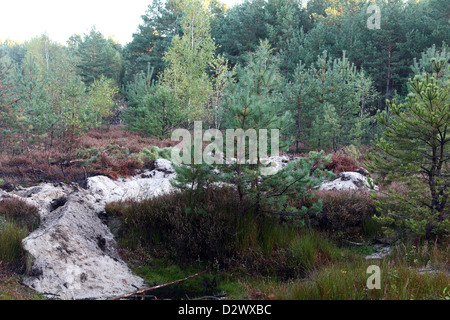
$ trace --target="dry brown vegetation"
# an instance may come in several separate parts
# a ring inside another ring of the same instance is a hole
[[[0,177],[3,181],[2,187],[7,188],[17,184],[25,185],[43,182],[51,182],[58,181],[83,183],[87,177],[100,174],[116,179],[120,176],[129,176],[147,164],[137,161],[135,155],[145,148],[156,146],[161,148],[173,146],[177,143],[169,139],[161,140],[126,131],[122,125],[118,125],[92,129],[75,139],[54,141],[51,147],[42,147],[38,145],[28,148],[26,152],[19,155],[0,153]]]
[[[166,139],[162,140],[142,135],[138,133],[127,131],[123,125],[112,126],[92,129],[83,135],[79,143],[80,147],[87,148],[98,147],[112,144],[116,144],[129,149],[131,153],[139,152],[144,148],[148,148],[152,146],[156,146],[160,148],[170,147],[176,145],[177,142]]]

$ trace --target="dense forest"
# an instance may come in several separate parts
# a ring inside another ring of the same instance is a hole
[[[194,129],[194,122],[201,121],[204,129],[279,129],[283,153],[301,157],[276,175],[260,180],[257,174],[260,166],[226,166],[223,175],[214,176],[212,167],[198,165],[176,168],[178,176],[174,185],[184,192],[149,203],[113,204],[106,208],[115,214],[129,215],[148,241],[149,229],[170,244],[170,258],[177,251],[182,262],[192,263],[192,257],[219,263],[224,268],[237,268],[236,256],[250,264],[251,274],[282,274],[288,278],[304,276],[316,266],[337,259],[334,251],[320,242],[317,232],[310,236],[325,260],[316,257],[298,271],[288,263],[280,265],[287,257],[273,240],[269,250],[263,234],[276,216],[282,223],[269,235],[279,240],[281,232],[295,237],[296,230],[318,222],[308,216],[329,211],[335,214],[319,223],[321,233],[326,223],[336,237],[351,239],[348,223],[354,210],[365,233],[369,225],[366,215],[372,217],[378,233],[390,241],[426,241],[443,242],[448,254],[449,216],[448,192],[449,188],[450,60],[450,2],[446,0],[308,0],[245,0],[231,7],[217,0],[152,0],[138,25],[131,42],[121,44],[99,32],[94,26],[84,35],[73,34],[64,45],[54,41],[45,34],[22,43],[9,40],[0,43],[0,181],[4,185],[28,181],[79,180],[79,176],[102,173],[116,178],[161,156],[162,148],[174,146],[168,140],[176,128]],[[380,193],[362,196],[312,193],[318,182],[351,167],[368,169],[380,186]],[[216,233],[189,237],[180,233],[167,235],[149,225],[165,226],[178,224],[162,216],[175,211],[178,220]],[[225,230],[229,227],[226,216],[240,225],[255,219],[247,239],[229,240]],[[234,198],[227,200],[224,190],[211,189],[211,183],[219,181],[234,186]],[[124,136],[135,144],[119,142],[114,127],[120,127]],[[291,299],[296,295],[281,284],[272,285]],[[109,140],[106,146],[92,144],[97,135]],[[178,210],[182,204],[189,213],[198,213],[198,218],[189,218]],[[212,244],[214,236],[221,244],[234,244],[220,250]],[[307,252],[289,257],[302,264]],[[82,161],[84,167],[69,168],[70,161]],[[144,210],[158,213],[141,221]],[[206,212],[214,212],[218,221],[208,220]],[[258,250],[253,248],[259,236],[263,238]],[[288,251],[299,244],[292,240]],[[346,218],[335,218],[345,210]],[[443,260],[436,250],[434,258]],[[409,298],[393,294],[390,298]],[[179,243],[191,244],[188,250]]]
[[[408,90],[408,79],[429,67],[429,57],[448,57],[449,30],[448,19],[449,5],[447,1],[380,1],[381,24],[379,29],[368,29],[367,22],[373,13],[367,11],[368,1],[349,1],[313,0],[304,7],[300,1],[256,1],[247,1],[229,8],[217,1],[209,1],[205,4],[187,2],[184,6],[178,1],[155,1],[150,5],[130,43],[122,45],[108,39],[93,27],[89,34],[71,36],[64,47],[43,35],[20,44],[8,39],[1,46],[1,102],[2,150],[21,153],[26,147],[25,143],[43,143],[45,137],[57,138],[103,124],[108,116],[121,112],[127,107],[124,118],[130,129],[167,137],[173,128],[190,126],[194,120],[202,120],[209,126],[221,127],[219,112],[230,93],[226,88],[230,78],[238,83],[238,74],[262,45],[270,61],[264,68],[277,74],[267,89],[278,91],[279,113],[290,112],[293,122],[285,125],[285,134],[296,139],[302,150],[331,147],[336,150],[345,145],[371,142],[378,129],[373,117],[377,110],[386,110],[386,99],[406,97]],[[162,109],[160,100],[166,101]]]

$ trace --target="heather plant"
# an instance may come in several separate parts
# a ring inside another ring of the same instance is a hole
[[[313,228],[329,235],[335,241],[343,244],[347,241],[364,241],[371,240],[376,236],[380,235],[380,225],[372,219],[376,212],[376,207],[370,195],[364,191],[314,191],[314,197],[303,200],[303,204],[308,207],[320,200],[322,204],[321,209],[319,213],[312,213],[307,216],[307,224]],[[293,199],[293,205],[300,199]]]
[[[37,208],[28,204],[22,200],[17,199],[13,198],[7,198],[0,201],[0,218],[2,218],[8,222],[14,222],[17,226],[25,228],[29,233],[36,229],[39,225],[40,219]]]
[[[131,201],[111,203],[106,206],[106,213],[120,244],[134,250],[144,249],[155,257],[165,257],[176,263],[189,265],[200,260],[208,264],[218,264],[224,269],[235,270],[246,274],[272,276],[282,279],[303,276],[322,265],[342,257],[342,252],[328,240],[313,231],[309,231],[270,215],[258,216],[251,209],[243,215],[239,215],[237,196],[229,187],[210,189],[210,190],[199,195],[195,204],[189,202],[190,193],[184,192],[176,192],[140,202]]]

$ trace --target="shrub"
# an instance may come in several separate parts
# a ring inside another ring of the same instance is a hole
[[[315,197],[306,200],[313,203],[320,199],[322,203],[322,211],[317,214],[309,215],[309,223],[318,230],[327,232],[336,240],[360,240],[369,236],[373,236],[379,231],[379,227],[375,224],[372,219],[376,211],[375,205],[370,197],[366,192],[360,191],[315,191]]]
[[[135,250],[143,247],[157,257],[166,257],[177,263],[195,263],[198,259],[214,264],[218,263],[221,267],[233,269],[237,273],[270,276],[286,279],[304,276],[316,267],[339,257],[338,250],[327,240],[322,238],[316,233],[300,232],[300,228],[290,221],[282,221],[279,216],[263,214],[257,215],[250,210],[240,214],[238,196],[227,188],[210,189],[200,195],[197,202],[190,201],[191,192],[177,192],[160,196],[156,198],[139,202],[132,201],[111,203],[106,206],[106,221],[119,240],[120,244]]]
[[[37,208],[28,204],[24,201],[16,198],[7,198],[0,201],[0,217],[4,217],[5,221],[14,222],[17,226],[21,228],[25,228],[28,232],[32,232],[34,230],[39,226],[40,220],[39,214]]]
[[[212,260],[217,257],[224,257],[230,254],[228,246],[235,231],[235,226],[234,222],[237,210],[233,210],[235,206],[230,198],[230,193],[218,190],[212,190],[209,196],[212,201],[205,201],[192,208],[186,207],[185,203],[189,203],[188,194],[182,193],[173,193],[140,202],[131,201],[114,203],[106,205],[106,212],[110,219],[117,218],[121,221],[121,226],[114,230],[119,237],[121,243],[132,248],[143,246],[153,248],[172,258],[186,262],[199,258]]]
[[[350,171],[354,171],[359,168],[358,167],[356,162],[352,157],[348,155],[344,152],[336,152],[338,153],[333,153],[331,157],[331,163],[330,163],[324,166],[328,170],[338,174],[342,172]]]

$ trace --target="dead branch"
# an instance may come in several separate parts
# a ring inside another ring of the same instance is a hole
[[[164,287],[176,284],[187,280],[196,277],[209,271],[211,269],[209,268],[205,270],[182,279],[159,285],[158,285],[152,287],[146,288],[130,293],[119,296],[109,298],[106,300],[118,300],[132,296],[141,294],[150,291]]]

